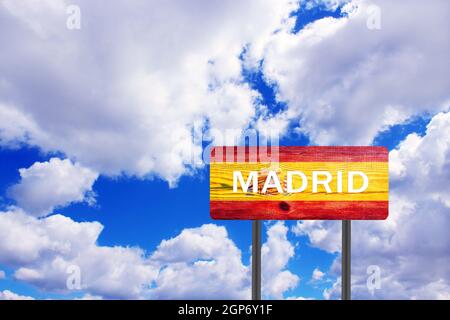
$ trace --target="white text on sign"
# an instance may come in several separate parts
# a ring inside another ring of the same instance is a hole
[[[261,193],[266,194],[268,189],[276,189],[278,193],[299,193],[303,192],[307,189],[309,180],[311,180],[312,188],[312,193],[317,193],[325,191],[327,193],[343,193],[343,189],[344,171],[337,171],[336,176],[336,188],[334,191],[330,186],[334,176],[328,171],[312,171],[311,179],[309,179],[303,171],[287,171],[286,176],[286,187],[284,191],[277,173],[278,172],[271,170],[273,171],[268,171],[265,181],[261,190]],[[238,183],[244,193],[251,189],[253,193],[258,193],[258,171],[250,171],[246,180],[244,178],[241,171],[233,171],[233,192],[238,193]],[[346,192],[351,193],[362,193],[369,187],[369,180],[366,174],[360,171],[349,171],[347,174],[347,188]],[[358,177],[362,178],[362,183],[359,187],[355,187],[355,178]],[[294,179],[301,179],[301,185],[295,189],[293,183]]]

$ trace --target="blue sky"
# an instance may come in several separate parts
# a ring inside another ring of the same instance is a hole
[[[194,227],[207,223],[217,223],[226,227],[231,238],[242,251],[244,261],[250,264],[251,228],[251,221],[213,221],[209,215],[209,166],[199,170],[195,176],[182,177],[176,188],[169,188],[168,183],[160,179],[143,180],[135,178],[123,177],[116,178],[100,177],[94,184],[97,202],[95,206],[84,204],[74,204],[57,211],[77,221],[100,221],[105,227],[99,239],[99,245],[110,246],[120,245],[125,246],[138,246],[151,253],[163,239],[175,236],[185,228]],[[290,294],[322,299],[323,285],[312,286],[306,283],[310,280],[312,272],[317,267],[323,270],[328,269],[335,256],[324,253],[307,245],[306,237],[297,238],[293,237],[292,241],[296,242],[299,253],[288,266],[303,279],[301,285]],[[46,162],[55,155],[45,155],[37,149],[24,147],[16,150],[1,149],[2,170],[1,181],[1,190],[5,191],[20,180],[19,169],[29,167],[36,162]],[[283,109],[283,103],[276,100],[275,93],[276,89],[265,81],[261,72],[244,71],[245,79],[251,86],[261,94],[263,104],[267,105],[274,114]],[[294,13],[297,17],[295,32],[308,23],[327,16],[340,16],[339,10],[328,10],[324,7],[317,7],[310,10],[303,8]],[[0,289],[8,289],[21,294],[44,298],[55,298],[59,295],[45,293],[16,281],[1,281]],[[295,135],[280,141],[280,145],[308,145],[307,137]],[[11,202],[3,191],[3,205]],[[288,227],[294,223],[287,222]],[[263,231],[263,242],[266,235]]]
[[[435,275],[412,277],[412,284],[406,282],[408,275],[422,272],[407,264],[401,250],[419,225],[419,218],[403,224],[408,214],[420,216],[427,207],[434,221],[406,258],[419,260],[430,249],[421,245],[431,239],[441,242],[432,259],[449,259],[448,238],[439,228],[448,215],[447,176],[445,172],[449,142],[445,132],[449,119],[447,63],[440,53],[448,47],[448,41],[433,41],[420,33],[401,40],[396,33],[415,25],[402,15],[403,6],[383,1],[374,3],[382,10],[385,29],[368,31],[365,23],[372,1],[356,1],[319,1],[299,6],[275,1],[266,7],[253,3],[237,8],[228,3],[203,15],[195,5],[161,8],[161,14],[153,19],[143,16],[139,8],[123,7],[116,3],[107,11],[123,13],[117,26],[106,20],[95,20],[100,9],[84,1],[77,1],[83,17],[81,31],[70,31],[54,28],[67,17],[56,7],[31,8],[10,3],[0,8],[0,18],[8,17],[0,26],[0,46],[6,35],[21,37],[34,49],[35,56],[28,56],[16,42],[0,58],[0,162],[0,216],[11,210],[21,210],[40,201],[28,193],[26,173],[32,174],[31,183],[39,183],[41,173],[35,163],[49,163],[51,158],[69,159],[68,170],[92,177],[80,182],[81,199],[77,188],[71,198],[58,199],[58,189],[49,199],[51,212],[24,212],[36,226],[57,214],[73,219],[72,230],[85,229],[89,238],[98,229],[92,222],[97,221],[104,227],[95,242],[87,247],[95,251],[100,247],[111,248],[110,270],[116,270],[115,259],[129,269],[138,286],[151,279],[151,291],[145,293],[124,289],[108,277],[97,284],[94,269],[77,250],[78,240],[41,232],[41,241],[54,236],[56,249],[46,243],[40,257],[25,263],[26,257],[11,254],[6,244],[0,247],[0,267],[6,274],[0,281],[0,299],[5,291],[41,299],[66,299],[92,296],[128,298],[215,297],[207,288],[200,292],[191,281],[192,291],[171,287],[163,270],[189,276],[196,261],[220,261],[225,253],[202,252],[191,238],[198,232],[208,241],[215,238],[199,228],[207,223],[225,227],[228,236],[242,254],[241,262],[225,270],[237,270],[241,277],[236,286],[224,289],[230,297],[243,298],[236,293],[248,289],[248,275],[244,269],[250,265],[251,221],[213,221],[209,215],[209,169],[207,165],[193,168],[186,164],[192,144],[191,126],[196,120],[205,123],[204,130],[253,127],[259,130],[271,126],[282,131],[280,145],[382,145],[392,151],[392,218],[385,223],[359,222],[355,228],[355,298],[372,298],[365,287],[366,267],[371,264],[381,265],[385,284],[374,298],[446,298],[450,287],[448,273],[437,265]],[[268,298],[339,298],[338,275],[339,250],[335,223],[319,222],[307,225],[287,220],[285,232],[270,221],[264,224],[263,240],[272,251],[267,256],[282,261],[264,295]],[[85,290],[67,291],[60,270],[51,270],[59,258],[82,264],[88,286]],[[436,171],[437,190],[424,191],[416,200],[410,186],[426,180],[421,174],[431,167]],[[221,45],[207,32],[204,24],[214,29]],[[312,281],[315,268],[324,273],[321,279]],[[351,11],[345,2],[358,3],[360,10]],[[218,281],[212,277],[198,280],[211,285]],[[429,29],[446,20],[439,15]],[[66,253],[65,244],[74,250],[76,258]],[[161,18],[165,13],[176,16],[169,22]],[[269,229],[275,232],[271,243],[265,233]],[[47,80],[40,82],[26,74],[39,75]],[[145,253],[143,257],[129,248],[141,248]],[[180,26],[184,26],[190,37],[180,34]],[[129,24],[130,19],[149,21],[144,23]],[[427,11],[423,18],[425,25],[432,14]],[[429,86],[418,90],[424,78]],[[435,64],[425,63],[419,56],[424,56]],[[24,217],[16,212],[18,225]],[[95,204],[87,200],[94,192]],[[282,283],[284,290],[277,291],[277,283]],[[413,10],[422,9],[418,1]],[[137,276],[144,268],[148,274]],[[394,28],[391,21],[401,21]],[[198,88],[210,87],[206,93]],[[174,150],[178,158],[169,157]]]
[[[109,178],[101,177],[94,185],[94,189],[97,194],[97,202],[95,206],[84,204],[74,204],[57,211],[77,221],[101,221],[105,228],[99,239],[99,245],[112,246],[118,245],[127,246],[138,246],[150,252],[154,250],[161,240],[175,236],[183,229],[209,223],[215,223],[226,226],[231,238],[243,252],[243,261],[250,262],[251,228],[251,221],[213,221],[209,215],[209,170],[207,166],[192,177],[182,177],[177,188],[169,188],[166,182],[159,179],[149,180],[130,178]],[[311,247],[306,236],[298,237],[291,235],[291,241],[295,243],[298,254],[289,263],[289,269],[302,278],[298,287],[288,293],[295,296],[302,296],[323,299],[322,291],[330,283],[309,284],[313,269],[327,270],[336,256]],[[0,154],[2,166],[1,185],[3,204],[10,203],[4,191],[20,180],[18,169],[28,167],[37,162],[48,161],[53,155],[45,155],[33,148],[23,148],[16,150],[2,149]],[[375,144],[385,146],[391,150],[410,133],[414,132],[423,135],[429,119],[421,117],[402,125],[393,126],[379,135]],[[59,298],[59,295],[39,291],[31,286],[12,280],[2,280],[0,284],[0,289],[8,289],[21,294],[44,298]],[[280,140],[280,145],[305,145],[305,140],[300,137]],[[294,222],[286,221],[287,226],[293,226]],[[9,270],[2,265],[1,270]],[[263,242],[266,235],[263,231]]]

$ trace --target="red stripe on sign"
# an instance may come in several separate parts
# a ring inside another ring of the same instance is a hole
[[[306,147],[302,146],[294,146],[266,147],[255,147],[257,146],[245,147],[230,146],[228,147],[213,147],[211,150],[211,162],[297,162],[388,162],[388,151],[385,147],[373,146],[369,147],[365,146],[348,146],[344,147],[340,146],[333,147],[311,146]]]
[[[210,214],[213,219],[236,220],[383,220],[387,218],[388,214],[388,201],[290,201],[210,201]]]

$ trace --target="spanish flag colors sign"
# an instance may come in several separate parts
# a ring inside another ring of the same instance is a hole
[[[388,215],[388,150],[383,147],[282,147],[228,147],[212,147],[210,162],[210,214],[213,219],[261,220],[286,220],[290,219],[301,220],[329,219],[334,220],[379,220],[386,219]]]

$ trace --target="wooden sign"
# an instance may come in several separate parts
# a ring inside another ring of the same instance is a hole
[[[215,147],[211,150],[210,173],[210,215],[214,219],[263,220],[309,220],[321,219],[340,220],[379,220],[386,219],[388,215],[388,150],[382,147],[251,147]]]

